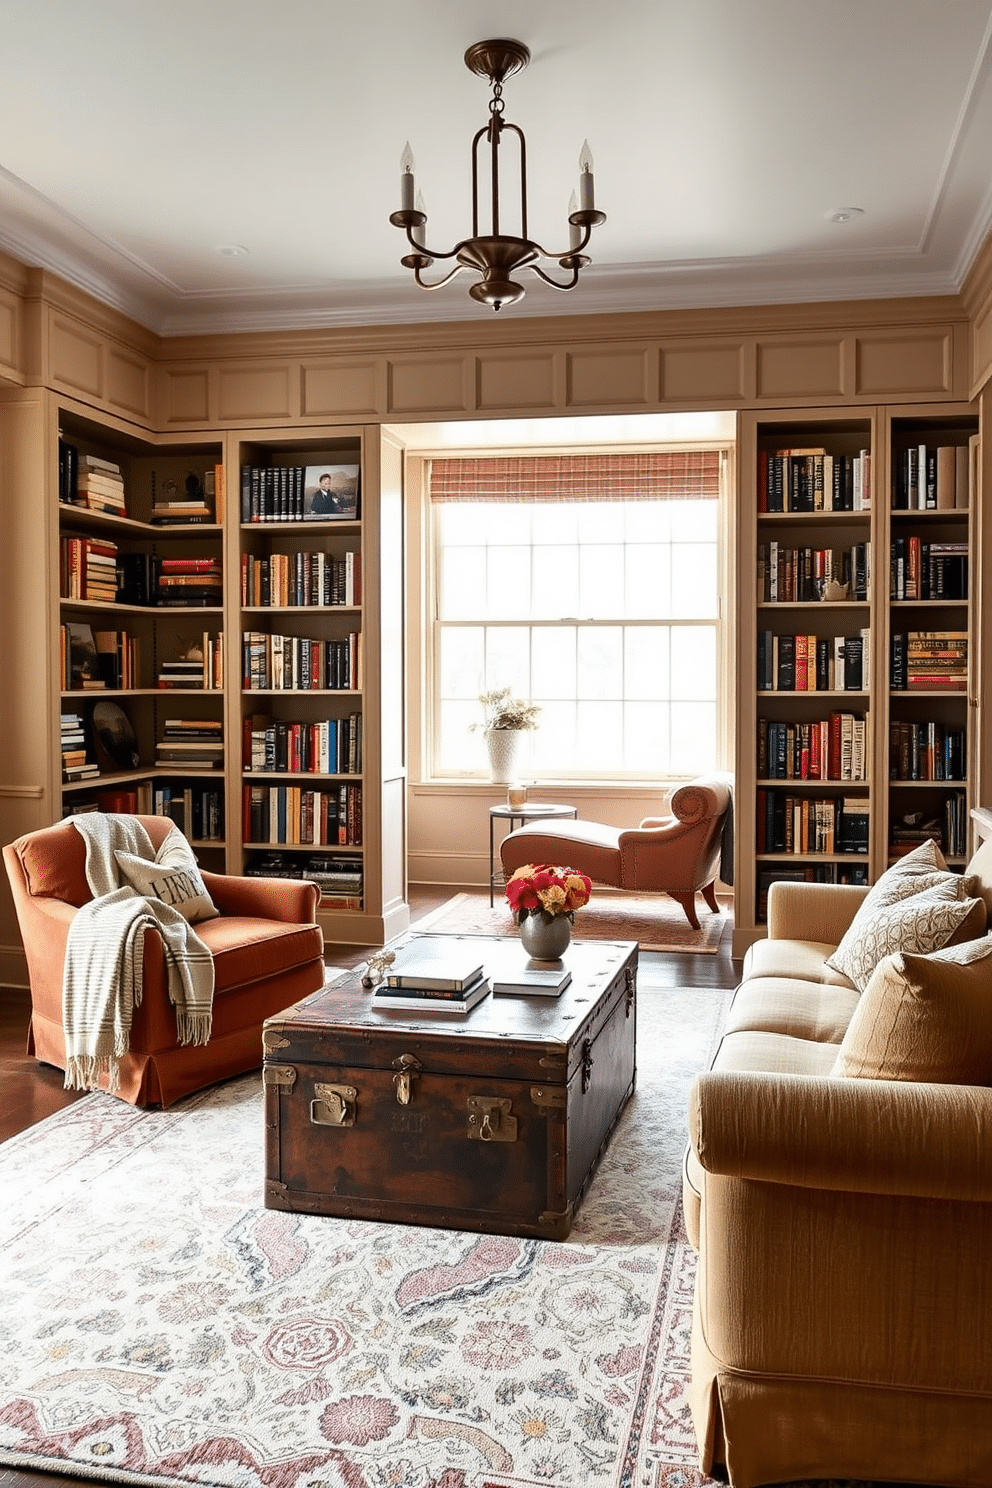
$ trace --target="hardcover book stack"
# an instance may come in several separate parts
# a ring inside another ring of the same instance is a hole
[[[87,744],[82,715],[70,712],[60,714],[60,743],[62,763],[62,778],[64,782],[72,782],[99,776],[99,767],[88,758]]]
[[[223,726],[221,720],[199,719],[166,719],[162,738],[156,745],[156,765],[175,768],[222,768],[224,755]]]
[[[60,590],[62,597],[115,603],[118,595],[117,570],[118,552],[116,544],[107,539],[61,538],[60,549]]]
[[[399,949],[384,981],[371,995],[375,1008],[397,1010],[418,1015],[423,1012],[464,1015],[487,996],[491,989],[478,948],[453,937],[425,937],[416,938]]]
[[[218,690],[223,688],[223,631],[215,637],[204,631],[200,645],[191,649],[180,659],[161,661],[156,683],[160,689]]]
[[[964,692],[967,688],[968,666],[968,632],[948,631],[894,632],[891,638],[890,685],[893,690],[919,691]]]
[[[222,563],[219,557],[185,557],[181,558],[162,558],[158,566],[157,585],[157,603],[161,606],[220,606],[223,600]]]
[[[362,909],[362,870],[361,863],[344,856],[318,854],[301,859],[293,859],[280,852],[265,853],[244,869],[245,876],[290,878],[315,882],[321,893],[320,905],[324,908],[358,910]]]
[[[153,501],[151,511],[151,523],[158,525],[180,525],[213,522],[213,508],[208,501],[207,484],[216,486],[217,467],[202,482],[193,474],[187,476],[183,491],[179,490],[175,482],[166,482],[160,494],[153,481]]]
[[[114,462],[91,455],[80,454],[77,458],[74,504],[96,511],[122,517],[126,515],[124,481],[120,466]]]
[[[243,607],[287,607],[356,606],[361,604],[361,559],[358,553],[348,552],[340,558],[320,551],[300,551],[293,554],[274,554],[258,557],[247,553],[242,556],[241,579],[242,603]]]

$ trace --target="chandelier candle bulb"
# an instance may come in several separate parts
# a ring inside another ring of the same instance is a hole
[[[592,155],[587,141],[585,141],[579,156],[580,174],[579,182],[580,190],[580,203],[582,211],[590,211],[595,209],[594,196],[594,180]]]
[[[580,225],[570,220],[569,227],[569,245],[571,250],[577,250],[581,242],[582,232]],[[570,196],[567,210],[570,219],[578,210],[578,205],[574,189]]]
[[[415,161],[408,141],[401,157],[401,211],[410,211],[414,209],[415,193],[414,171]]]

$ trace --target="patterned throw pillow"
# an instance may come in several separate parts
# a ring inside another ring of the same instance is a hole
[[[852,1078],[891,1079],[941,1083],[992,1085],[992,935],[927,954],[898,953],[887,957],[876,967],[848,1026],[832,1074]]]
[[[937,950],[947,943],[972,912],[978,912],[981,900],[961,897],[961,880],[955,875],[948,875],[954,882],[936,884],[890,903],[876,903],[871,906],[866,898],[840,944],[828,959],[828,964],[848,977],[860,991],[864,991],[875,968],[887,956],[898,951],[925,953]]]
[[[171,905],[191,923],[218,916],[218,912],[206,888],[189,844],[179,831],[175,830],[167,835],[153,863],[129,853],[116,851],[115,856],[122,878],[146,898],[156,898]]]

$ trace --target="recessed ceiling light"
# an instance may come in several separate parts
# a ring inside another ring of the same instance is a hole
[[[234,257],[245,256],[249,256],[249,251],[246,247],[236,244],[223,244],[217,246],[215,251],[222,256]]]
[[[864,215],[863,209],[856,207],[844,207],[840,208],[832,209],[825,213],[826,220],[836,223],[845,223],[861,216]]]

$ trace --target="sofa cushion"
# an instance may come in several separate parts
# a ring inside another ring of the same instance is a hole
[[[992,937],[987,936],[925,955],[902,952],[887,956],[876,968],[858,1004],[838,1054],[834,1073],[846,1077],[944,1083],[992,1085]]]
[[[836,948],[835,944],[815,941],[762,939],[753,943],[746,952],[743,965],[743,982],[758,978],[780,977],[813,983],[823,983],[851,988],[853,984],[847,976],[831,967],[828,959]]]
[[[290,975],[292,971],[322,957],[323,941],[321,929],[316,925],[231,916],[221,916],[198,925],[197,933],[210,950],[214,962],[215,996],[275,976]],[[287,995],[285,1007],[295,999]]]
[[[843,1039],[858,1002],[859,992],[849,984],[843,986],[811,982],[805,979],[776,976],[745,981],[737,990],[723,1032],[760,1031],[837,1046]]]
[[[835,1044],[763,1030],[745,1030],[725,1033],[712,1064],[713,1070],[816,1076],[825,1076],[833,1073],[839,1047]]]
[[[971,916],[976,935],[984,928],[985,910],[982,900],[962,897],[963,886],[958,875],[948,875],[954,881],[933,883],[924,890],[893,900],[866,898],[838,947],[828,959],[831,966],[847,975],[857,988],[864,990],[874,969],[885,956],[899,950],[915,953],[935,951],[947,943]]]

